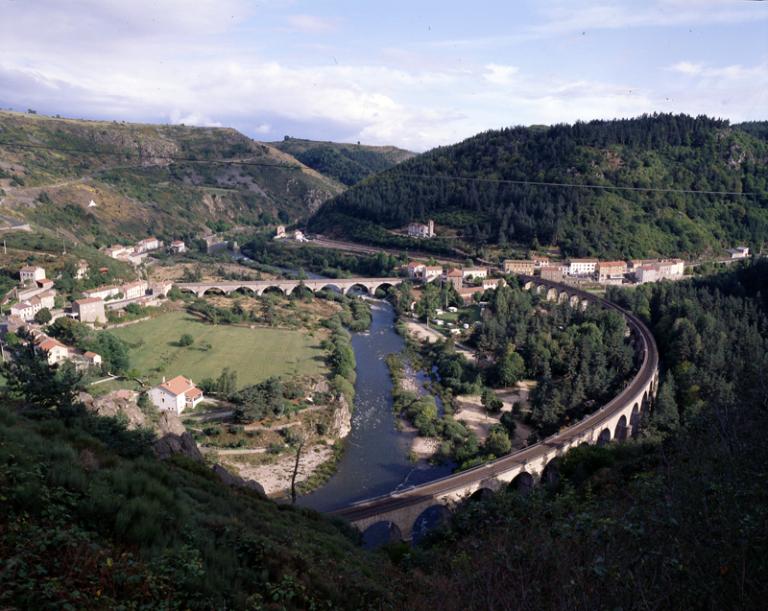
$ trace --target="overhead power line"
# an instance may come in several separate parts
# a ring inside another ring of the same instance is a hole
[[[399,172],[395,175],[400,177],[445,180],[479,182],[497,184],[508,184],[568,188],[574,188],[650,192],[711,195],[724,195],[749,196],[753,194],[743,192],[703,190],[671,188],[637,187],[591,184],[569,183],[530,180],[500,179],[477,177],[468,177],[455,175],[409,174]]]
[[[519,179],[503,179],[441,174],[417,174],[400,172],[397,168],[392,168],[397,178],[428,180],[439,180],[496,184],[509,184],[561,188],[623,191],[632,192],[656,192],[660,193],[749,197],[756,194],[747,192],[651,187],[641,187],[572,183]],[[187,157],[169,156],[163,158],[173,162],[264,167],[291,171],[304,170],[303,166],[287,164],[279,164],[233,159],[202,159]],[[116,157],[143,160],[141,155],[135,156],[117,152],[73,148],[55,147],[49,145],[0,141],[0,146],[28,149],[43,149],[64,152],[86,154],[98,157]],[[111,168],[104,168],[105,172]]]

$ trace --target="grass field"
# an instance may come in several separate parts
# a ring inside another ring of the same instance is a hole
[[[300,331],[263,328],[254,329],[202,323],[185,312],[172,312],[150,320],[110,331],[133,346],[130,350],[131,366],[150,378],[150,382],[158,382],[163,375],[169,378],[181,374],[197,382],[206,377],[217,377],[225,366],[237,372],[240,387],[258,382],[273,375],[308,375],[326,372],[324,352],[319,346],[321,340]],[[180,347],[175,344],[184,333],[190,334],[195,340],[192,346]],[[211,349],[204,350],[203,345],[207,342]]]

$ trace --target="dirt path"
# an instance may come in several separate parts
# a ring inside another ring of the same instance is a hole
[[[446,339],[443,335],[424,324],[413,320],[409,320],[405,323],[407,331],[411,334],[419,341],[431,343]],[[455,343],[456,351],[464,356],[471,362],[476,362],[477,358],[473,351],[457,343]]]

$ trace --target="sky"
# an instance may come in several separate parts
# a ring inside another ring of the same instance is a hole
[[[314,139],[394,145],[419,152],[458,141],[485,130],[518,125],[547,124],[665,112],[703,114],[739,121],[768,119],[768,2],[741,0],[535,0],[377,0],[0,0],[0,108],[83,118],[233,127],[257,140],[272,141],[288,136]]]

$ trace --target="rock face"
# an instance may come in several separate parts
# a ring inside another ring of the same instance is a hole
[[[255,491],[262,495],[266,496],[264,488],[257,482],[253,480],[247,480],[237,475],[233,474],[223,467],[217,464],[213,467],[213,471],[222,482],[229,486],[245,488]]]
[[[157,423],[157,427],[161,436],[168,434],[182,435],[186,432],[186,428],[182,423],[179,417],[174,412],[160,412],[159,420]]]
[[[85,406],[88,411],[98,416],[113,417],[121,415],[127,419],[127,428],[131,430],[148,426],[147,419],[137,404],[138,393],[131,390],[120,389],[109,393],[101,397],[95,398],[89,394],[83,392],[79,394],[78,398]]]
[[[336,402],[336,406],[333,412],[332,419],[330,426],[329,434],[340,439],[345,437],[351,432],[351,410],[344,396],[340,395]]]
[[[169,433],[158,439],[153,444],[153,450],[156,456],[161,460],[165,460],[175,455],[180,454],[188,457],[197,462],[204,463],[204,458],[191,434],[186,432],[180,435]]]

